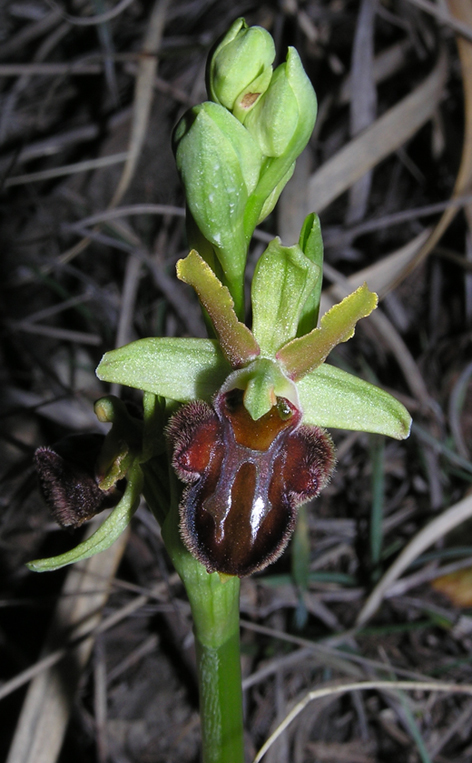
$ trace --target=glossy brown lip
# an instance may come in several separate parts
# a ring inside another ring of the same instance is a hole
[[[181,480],[187,484],[180,506],[182,536],[188,548],[205,566],[208,572],[216,571],[241,577],[262,569],[278,558],[287,544],[295,525],[298,505],[317,496],[328,480],[334,466],[334,449],[328,433],[316,427],[300,426],[301,414],[290,402],[281,399],[262,419],[254,421],[244,407],[241,392],[234,390],[215,397],[214,407],[199,401],[186,405],[172,418],[168,428],[168,436],[173,447],[173,466]]]

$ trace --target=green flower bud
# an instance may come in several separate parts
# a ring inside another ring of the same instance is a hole
[[[317,111],[317,102],[313,88],[305,72],[296,50],[289,47],[286,63],[279,66],[274,73],[269,88],[258,101],[245,120],[244,125],[254,137],[265,157],[261,171],[259,183],[247,203],[245,217],[245,232],[251,235],[254,229],[272,209],[292,172],[294,163],[307,144],[313,130]]]
[[[275,57],[275,47],[271,35],[260,26],[248,27],[243,18],[236,20],[216,48],[209,61],[207,73],[207,87],[210,98],[233,112],[236,104],[244,117],[246,110],[254,105],[258,98],[268,88],[272,75],[272,63]]]
[[[249,195],[253,192],[258,183],[262,161],[261,151],[253,138],[237,119],[221,105],[207,101],[187,112],[177,126],[174,135],[173,142],[177,166],[185,188],[188,207],[200,231],[214,248],[230,290],[234,279],[241,280],[245,263],[247,243],[244,232],[244,212]]]
[[[304,70],[297,52],[294,48],[289,48],[286,63],[280,65],[274,72],[269,87],[246,118],[245,125],[257,141],[264,155],[270,157],[280,157],[288,151],[296,152],[291,158],[291,163],[295,160],[308,141],[314,126],[317,108],[316,97],[310,82]]]

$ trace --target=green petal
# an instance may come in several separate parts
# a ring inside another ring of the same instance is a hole
[[[93,535],[70,551],[54,557],[35,560],[28,563],[27,567],[31,570],[37,572],[52,571],[73,563],[81,561],[109,548],[118,538],[126,528],[139,505],[141,492],[143,484],[143,476],[139,465],[135,464],[130,470],[128,483],[123,497],[111,513]]]
[[[181,402],[199,399],[210,401],[215,391],[219,388],[230,371],[229,367],[216,341],[207,339],[189,338],[145,338],[129,344],[105,354],[96,372],[99,379],[132,387]]]
[[[378,299],[376,294],[370,291],[365,284],[334,306],[322,317],[320,327],[301,337],[294,339],[282,348],[277,354],[277,358],[282,364],[287,374],[296,381],[300,378],[323,363],[328,355],[335,346],[350,339],[354,333],[355,326],[358,320],[369,315],[376,307]]]
[[[239,321],[234,310],[234,302],[227,287],[223,286],[213,271],[194,249],[184,260],[179,260],[177,264],[177,275],[179,279],[192,286],[196,291],[202,304],[208,313],[218,336],[222,350],[232,367],[236,368],[249,362],[259,355],[260,349],[253,335],[246,325]]]
[[[328,427],[377,433],[400,439],[408,437],[411,425],[411,416],[403,405],[390,394],[367,382],[326,363],[325,363],[298,381],[297,386],[304,423]]]

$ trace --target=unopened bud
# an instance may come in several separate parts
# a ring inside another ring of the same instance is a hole
[[[304,148],[312,133],[316,117],[317,107],[316,96],[295,49],[289,48],[286,62],[277,67],[272,77],[269,87],[246,118],[245,125],[257,141],[264,155],[270,157],[280,157],[289,151],[292,163]]]
[[[236,253],[241,250],[244,264],[245,248],[243,220],[247,199],[255,188],[259,179],[262,160],[261,152],[255,140],[236,118],[220,104],[205,102],[186,113],[176,128],[173,141],[177,166],[183,182],[190,211],[198,227],[207,240],[220,252]],[[219,259],[226,276],[235,264]],[[240,262],[235,266],[240,270]]]
[[[248,27],[243,18],[236,20],[216,48],[209,61],[207,76],[207,88],[211,99],[232,111],[238,107],[242,109],[242,114],[253,105],[269,85],[272,75],[272,63],[275,57],[275,47],[271,35],[260,26]],[[235,114],[242,120],[240,114]]]

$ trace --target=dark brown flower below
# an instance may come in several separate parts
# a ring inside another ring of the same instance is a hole
[[[106,491],[99,489],[95,472],[95,465],[105,438],[99,434],[80,434],[66,437],[50,447],[41,447],[36,450],[34,460],[38,474],[41,491],[54,519],[62,526],[75,528],[105,509],[115,506],[123,493],[114,487]]]

